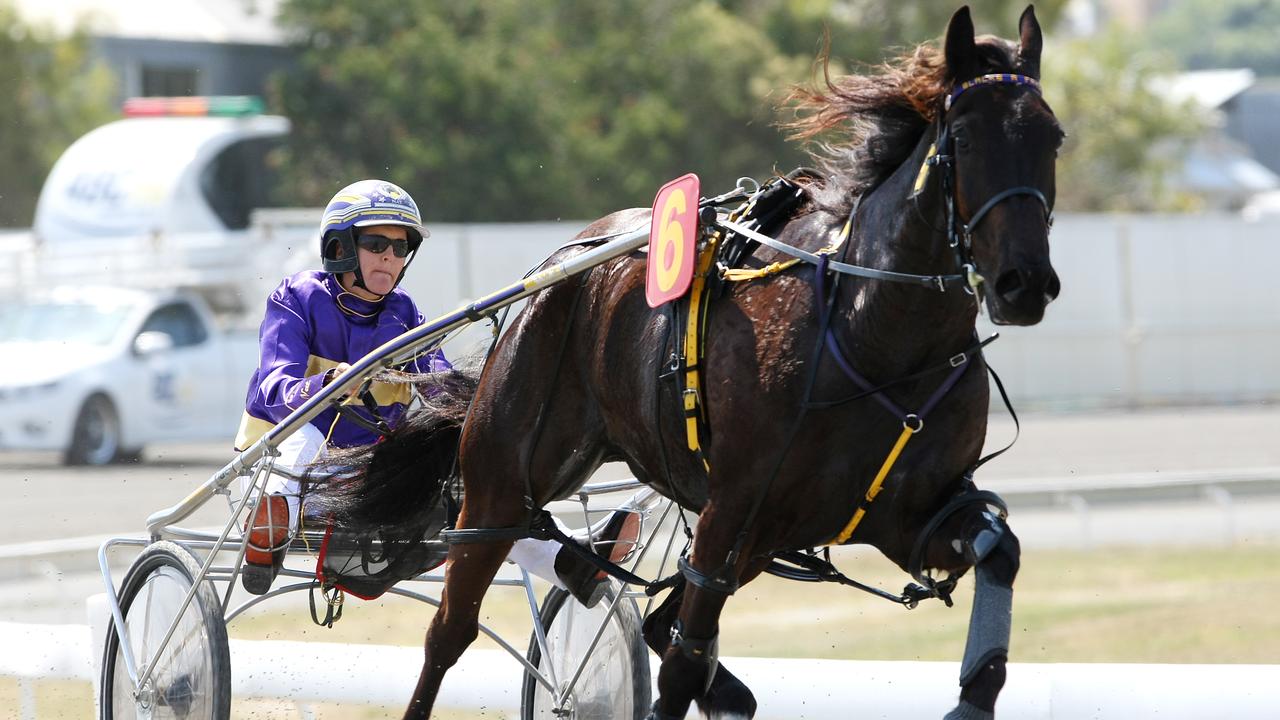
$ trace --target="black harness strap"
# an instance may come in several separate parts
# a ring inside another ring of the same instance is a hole
[[[802,551],[782,551],[773,553],[771,563],[766,567],[765,572],[786,579],[804,582],[832,582],[851,587],[902,605],[908,609],[914,609],[919,601],[935,597],[929,589],[913,583],[907,585],[901,595],[895,595],[884,590],[854,580],[844,575],[830,562],[828,549],[824,548],[824,557]]]
[[[932,517],[918,536],[913,546],[908,563],[908,571],[917,581],[930,590],[931,596],[941,598],[948,607],[952,606],[950,595],[965,571],[950,573],[946,579],[939,581],[931,577],[924,571],[924,553],[933,535],[944,522],[959,511],[976,504],[992,505],[1000,509],[1002,516],[1007,514],[1007,505],[999,495],[990,491],[976,489],[972,482],[972,476],[967,474],[963,489]]]
[[[313,581],[308,594],[311,618],[316,625],[331,628],[342,617],[344,594],[341,590],[335,587],[323,587],[319,581]],[[315,598],[316,589],[319,589],[326,605],[326,612],[322,618],[318,613]]]
[[[943,292],[950,286],[964,286],[967,282],[967,276],[962,274],[934,275],[921,275],[869,268],[836,261],[828,261],[827,265],[830,270],[838,274],[850,275],[871,279],[911,284]],[[815,265],[825,256],[809,252],[782,242],[730,220],[717,220],[716,225],[721,228],[738,234],[767,246],[775,250]]]

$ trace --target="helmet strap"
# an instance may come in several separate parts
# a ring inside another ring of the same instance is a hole
[[[409,267],[417,255],[416,249],[410,253],[401,272],[393,285],[393,288],[398,287]]]

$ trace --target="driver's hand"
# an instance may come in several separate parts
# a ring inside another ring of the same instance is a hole
[[[343,361],[326,373],[324,381],[324,385],[326,386],[334,380],[350,369],[351,365]]]

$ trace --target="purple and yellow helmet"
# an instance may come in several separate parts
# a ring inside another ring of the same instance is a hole
[[[417,205],[410,195],[397,185],[382,180],[368,179],[351,184],[336,193],[325,208],[320,231],[320,245],[324,271],[332,273],[354,272],[358,266],[355,242],[355,228],[376,225],[399,225],[407,228],[410,254],[416,251],[426,234]]]

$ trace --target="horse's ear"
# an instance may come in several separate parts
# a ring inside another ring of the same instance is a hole
[[[1018,54],[1021,61],[1023,74],[1039,79],[1040,73],[1040,61],[1043,42],[1041,29],[1036,17],[1033,5],[1028,5],[1022,14],[1019,22],[1020,36],[1020,43]]]
[[[974,74],[974,67],[976,58],[975,32],[968,5],[957,10],[951,18],[944,43],[948,77],[953,80],[965,80]]]

